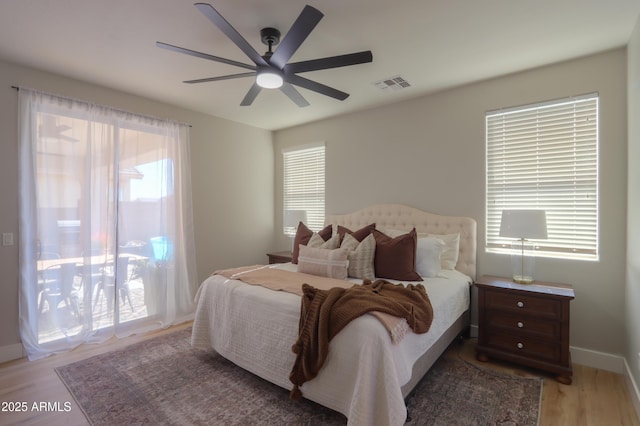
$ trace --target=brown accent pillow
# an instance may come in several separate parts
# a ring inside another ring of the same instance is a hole
[[[307,245],[313,233],[303,222],[299,222],[292,250],[292,263],[297,264],[298,260],[299,250],[299,245]],[[325,228],[318,232],[325,242],[332,236],[332,226],[328,224]]]
[[[375,259],[374,261],[376,277],[410,281],[421,281],[421,277],[416,271],[416,262],[417,234],[415,228],[408,233],[392,238],[377,230],[372,230],[376,243]]]
[[[353,236],[358,242],[362,242],[375,228],[376,224],[372,223],[356,231],[352,231],[349,229],[340,225],[339,224],[337,228],[337,232],[340,237],[340,242],[342,242],[345,234],[349,234]]]
[[[333,232],[332,225],[327,225],[326,227],[321,230],[317,232],[323,239],[325,241],[329,240],[332,236]]]

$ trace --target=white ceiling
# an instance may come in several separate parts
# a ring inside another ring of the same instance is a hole
[[[306,73],[306,77],[350,93],[351,97],[342,102],[303,89],[299,90],[311,105],[300,109],[278,90],[263,90],[250,108],[238,106],[252,83],[251,78],[187,85],[184,80],[232,74],[246,70],[157,48],[154,42],[159,41],[247,63],[252,63],[235,45],[187,0],[0,0],[0,58],[10,61],[262,128],[273,130],[422,95],[446,88],[585,55],[626,45],[640,13],[640,0],[306,0],[326,15],[293,57],[292,62],[368,50],[373,51],[373,63]],[[290,0],[210,0],[212,4],[261,55],[268,48],[260,42],[259,32],[262,27],[275,27],[285,34],[303,8],[306,2]],[[399,74],[412,85],[400,91],[380,90],[372,83]]]

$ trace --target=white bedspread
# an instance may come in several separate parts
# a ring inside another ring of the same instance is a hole
[[[433,323],[428,333],[418,335],[411,332],[398,344],[393,344],[384,326],[372,315],[365,315],[353,321],[330,342],[329,354],[324,366],[316,378],[300,387],[304,397],[342,413],[347,417],[349,425],[403,425],[407,412],[400,387],[410,379],[414,363],[469,306],[469,277],[457,271],[441,271],[446,278],[429,278],[424,283],[434,311]],[[286,389],[291,389],[292,385],[288,378],[295,359],[291,347],[298,337],[300,297],[293,294],[271,290],[215,275],[204,281],[196,295],[197,308],[193,326],[192,345],[199,348],[213,348],[220,354],[243,368]],[[280,264],[272,266],[295,271],[296,265]]]

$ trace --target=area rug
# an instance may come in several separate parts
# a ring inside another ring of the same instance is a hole
[[[56,368],[58,374],[92,425],[345,425],[347,419],[340,414],[307,400],[290,401],[288,391],[250,374],[212,351],[196,350],[190,347],[190,328],[137,343],[122,349]],[[443,356],[431,369],[408,398],[409,425],[538,425],[538,420],[542,385],[542,379],[514,376],[473,365],[454,356]]]

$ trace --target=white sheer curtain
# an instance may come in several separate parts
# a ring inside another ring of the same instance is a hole
[[[103,341],[114,335],[121,336],[184,321],[192,317],[196,281],[191,204],[188,126],[129,113],[80,101],[20,88],[19,92],[20,114],[20,333],[30,360],[54,353],[66,351],[82,343]]]

